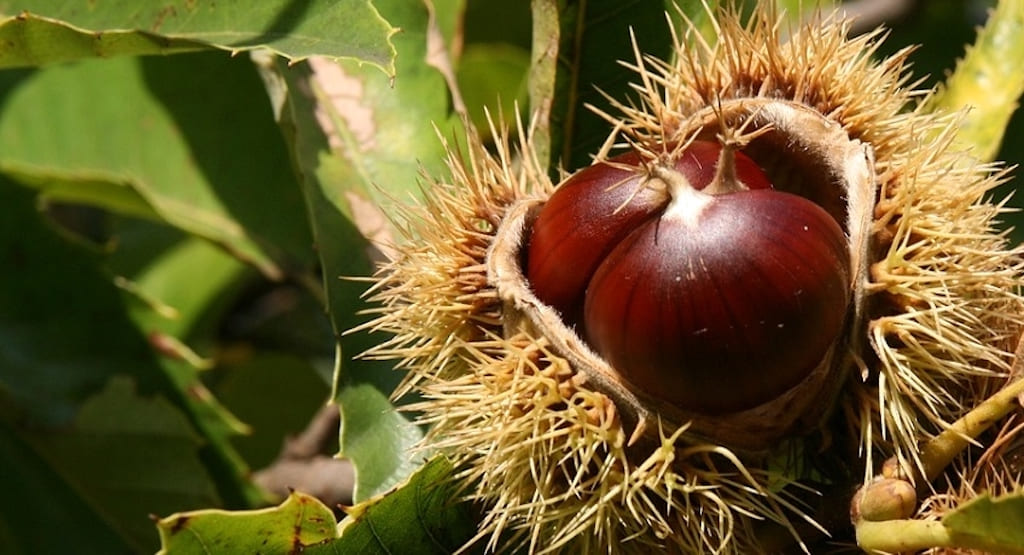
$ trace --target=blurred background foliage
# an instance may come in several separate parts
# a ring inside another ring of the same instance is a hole
[[[384,215],[388,203],[417,196],[419,172],[441,173],[443,149],[435,134],[460,141],[457,109],[461,102],[478,128],[485,129],[485,107],[509,121],[541,93],[555,101],[550,124],[551,163],[571,170],[587,163],[608,130],[583,104],[606,105],[597,88],[621,99],[627,92],[629,73],[612,62],[630,55],[627,28],[632,25],[645,52],[667,57],[669,46],[663,11],[672,2],[559,1],[561,30],[588,29],[583,38],[563,33],[557,80],[542,85],[529,81],[534,33],[552,22],[533,21],[530,2],[435,0],[271,2],[217,12],[214,2],[167,2],[162,11],[131,10],[132,2],[108,1],[105,16],[61,2],[0,0],[0,219],[0,526],[0,553],[152,553],[160,545],[153,517],[202,508],[252,509],[276,503],[288,494],[279,483],[261,482],[333,397],[341,402],[341,431],[335,418],[330,439],[299,460],[340,453],[355,465],[333,467],[326,479],[347,484],[327,505],[368,499],[398,484],[422,463],[403,454],[423,433],[394,409],[387,396],[399,376],[382,364],[350,359],[381,337],[340,333],[362,321],[360,295],[367,283],[338,277],[367,276],[382,254],[375,247],[395,238]],[[952,0],[944,2],[889,2],[898,8],[883,22],[891,31],[880,54],[919,43],[910,60],[929,88],[951,72],[993,2]],[[1015,114],[998,157],[1013,166],[1024,162],[1024,115]],[[457,530],[442,545],[457,546],[469,515],[441,512],[436,527]],[[398,519],[418,516],[391,505],[377,509]],[[700,2],[679,3],[700,24]],[[325,476],[290,478],[315,489]],[[425,477],[445,471],[436,460],[421,471]],[[261,46],[284,57],[247,54]],[[449,94],[449,81],[457,81],[462,98]],[[311,54],[327,55],[326,61],[303,62]],[[1006,223],[1024,229],[1016,213]]]

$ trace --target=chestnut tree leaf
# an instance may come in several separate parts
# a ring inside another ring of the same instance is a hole
[[[137,295],[137,301],[129,305],[133,320],[149,334],[160,333],[185,341],[197,331],[207,313],[222,314],[237,295],[236,291],[256,273],[236,258],[209,242],[193,236],[184,236],[148,256],[140,268],[132,268],[124,257],[135,256],[151,247],[144,236],[153,234],[155,226],[126,223],[119,225],[114,236],[118,246],[109,261],[108,266],[131,284],[121,282],[123,287]]]
[[[452,467],[445,457],[439,456],[432,459],[396,489],[347,509],[348,516],[340,524],[340,538],[307,549],[305,553],[338,555],[356,553],[363,555],[384,555],[398,553],[426,555],[431,554],[444,555],[455,552],[474,536],[477,527],[470,504],[456,501],[457,485],[451,481]],[[480,553],[483,549],[472,549],[463,553]]]
[[[552,144],[561,145],[561,141],[552,139],[553,127],[552,111],[555,103],[559,71],[559,59],[562,30],[560,12],[560,5],[565,1],[555,0],[534,0],[530,3],[533,26],[531,50],[531,67],[528,77],[529,108],[534,122],[533,148],[538,161],[542,167],[551,167],[552,159]]]
[[[255,272],[231,255],[204,240],[179,234],[177,240],[161,247],[152,237],[159,234],[156,223],[120,221],[114,236],[118,248],[108,261],[108,267],[122,274],[116,278],[123,289],[130,292],[127,312],[160,356],[160,367],[177,390],[183,392],[182,399],[193,416],[196,426],[208,443],[208,449],[218,455],[207,460],[218,482],[236,483],[238,495],[228,495],[225,501],[232,506],[245,506],[264,501],[263,494],[244,478],[250,474],[250,468],[233,446],[232,440],[240,435],[251,433],[251,428],[228,410],[200,378],[200,370],[211,363],[205,357],[213,353],[195,353],[190,344],[198,341],[207,346],[219,331],[223,315],[235,301],[239,290]],[[125,260],[140,253],[150,254],[143,262]]]
[[[54,550],[54,537],[71,542],[80,541],[84,552],[138,551],[139,537],[125,533],[125,524],[104,510],[121,502],[110,491],[82,490],[86,478],[98,470],[89,454],[72,453],[63,458],[52,453],[58,446],[81,440],[81,407],[85,404],[100,412],[106,407],[102,391],[112,377],[123,376],[151,396],[174,395],[144,339],[125,315],[120,294],[100,268],[101,257],[60,237],[38,214],[35,194],[0,177],[0,203],[4,213],[0,220],[0,333],[0,423],[4,453],[0,476],[5,477],[0,530],[4,546],[27,546],[22,552],[66,551],[67,543]],[[39,534],[39,521],[61,528],[62,535]],[[126,460],[121,470],[133,475],[136,471]],[[215,497],[199,495],[194,502],[213,502]],[[99,463],[107,468],[116,462],[104,459]],[[19,526],[27,517],[29,526]]]
[[[646,2],[639,0],[538,0],[532,3],[534,14],[533,68],[530,78],[530,109],[539,113],[538,138],[541,148],[550,143],[550,164],[572,170],[588,165],[611,131],[613,126],[593,112],[589,105],[616,115],[601,92],[621,101],[635,96],[629,85],[637,80],[635,73],[619,62],[636,63],[629,31],[634,33],[640,52],[662,59],[670,59],[674,48],[669,20],[678,21],[682,12],[700,28],[706,27],[708,8],[713,9],[718,3],[689,0],[681,2]]]
[[[157,524],[162,547],[158,554],[210,553],[304,553],[309,546],[337,537],[336,521],[331,510],[314,497],[298,492],[294,492],[278,506],[265,509],[244,511],[202,510],[174,514],[160,520]]]
[[[0,388],[11,415],[27,426],[45,429],[67,425],[74,417],[80,404],[101,389],[111,376],[130,375],[144,392],[169,392],[168,382],[144,337],[126,315],[121,295],[102,268],[102,258],[96,253],[63,239],[38,213],[36,193],[19,187],[0,175],[0,204],[3,208],[0,226],[0,305]]]
[[[981,495],[965,503],[943,516],[941,522],[949,530],[954,541],[953,545],[960,545],[963,541],[957,542],[958,535],[984,539],[987,546],[999,546],[1005,553],[1024,553],[1024,493],[1019,492],[998,497],[992,497],[988,495]]]
[[[246,59],[232,59],[214,52],[169,57],[125,58],[57,66],[29,74],[6,86],[0,121],[0,171],[26,185],[44,191],[46,198],[94,205],[125,214],[156,219],[212,241],[275,279],[291,269],[312,266],[315,257],[300,195],[284,147],[256,72]]]
[[[340,454],[350,459],[356,471],[355,496],[367,496],[387,488],[408,472],[410,463],[406,451],[420,436],[417,428],[396,410],[388,400],[388,393],[400,377],[388,364],[353,358],[370,347],[374,339],[364,334],[342,334],[360,322],[359,312],[366,308],[360,297],[368,284],[351,278],[373,273],[373,260],[379,255],[365,235],[368,221],[386,233],[385,220],[378,208],[363,196],[365,184],[358,180],[353,181],[346,160],[333,151],[316,117],[317,99],[306,94],[314,89],[313,73],[308,66],[287,66],[271,61],[265,68],[269,81],[278,78],[283,101],[280,113],[280,123],[292,147],[296,166],[302,169],[302,183],[317,249],[322,261],[326,307],[339,342],[335,365],[335,397],[342,414]]]
[[[112,0],[84,3],[57,0],[0,1],[0,68],[43,64],[95,57],[107,58],[118,55],[165,54],[208,48],[216,48],[236,52],[258,48],[266,48],[293,61],[319,55],[371,64],[390,75],[394,74],[394,49],[389,39],[396,30],[378,14],[370,0],[314,0],[303,2],[280,0],[249,2],[202,0],[179,0],[141,3],[134,0]]]
[[[997,155],[1011,117],[1018,107],[1020,97],[1024,92],[1024,57],[1018,55],[1024,48],[1024,2],[998,2],[984,27],[979,30],[976,40],[934,96],[929,98],[927,107],[932,110],[954,112],[969,108],[958,127],[958,140],[963,147],[971,149],[973,155],[984,161],[992,161]]]
[[[458,62],[458,82],[471,122],[481,133],[482,139],[486,141],[490,133],[487,114],[511,125],[519,115],[516,111],[517,106],[524,111],[528,103],[527,86],[527,77],[530,65],[530,54],[520,47],[504,43],[473,43],[466,46]]]
[[[124,293],[115,286],[101,256],[62,237],[39,216],[35,192],[14,185],[0,174],[0,205],[4,206],[4,217],[0,219],[0,259],[6,270],[0,278],[0,387],[0,414],[16,423],[14,430],[40,442],[72,425],[82,403],[98,392],[114,376],[129,376],[144,396],[160,395],[186,412],[187,421],[216,446],[204,445],[203,462],[209,473],[217,479],[218,497],[238,506],[257,496],[244,481],[244,469],[232,464],[232,452],[226,448],[226,436],[236,432],[226,414],[202,394],[206,389],[198,386],[195,370],[180,362],[156,358],[146,336],[129,316]],[[56,461],[69,464],[80,459],[76,455]],[[219,437],[213,430],[223,430]]]
[[[224,361],[217,370],[225,376],[216,385],[217,398],[248,424],[255,433],[232,437],[232,442],[253,468],[262,468],[273,463],[282,451],[281,438],[294,437],[301,433],[324,403],[329,391],[328,386],[311,366],[307,359],[290,353],[269,350],[257,352],[252,356],[236,361]],[[273,410],[268,410],[268,399],[272,399]],[[287,484],[294,487],[298,484]]]
[[[104,555],[112,553],[129,553],[134,551],[127,540],[117,534],[110,523],[106,522],[87,501],[18,434],[16,427],[8,423],[6,418],[0,416],[0,476],[18,478],[4,480],[4,495],[0,496],[0,544],[6,553],[65,553],[70,545],[74,545],[76,553],[84,555]],[[39,533],[40,522],[60,530],[59,534]],[[0,409],[4,408],[4,399],[0,395]]]
[[[313,58],[307,64],[287,65],[280,60],[262,58],[258,61],[280,125],[291,148],[294,165],[298,171],[323,271],[326,306],[339,341],[334,397],[341,409],[340,455],[351,460],[357,474],[354,496],[357,501],[386,490],[408,475],[419,463],[409,455],[410,447],[422,437],[420,429],[395,408],[388,397],[402,376],[388,363],[354,358],[384,338],[363,332],[344,333],[365,321],[367,305],[360,297],[369,283],[350,278],[371,275],[382,254],[377,248],[395,242],[391,224],[382,207],[418,196],[420,171],[438,172],[443,166],[444,150],[435,127],[449,127],[451,99],[444,75],[427,61],[429,12],[425,4],[396,0],[384,0],[375,4],[387,19],[404,30],[393,38],[399,54],[393,83],[379,72],[352,63]],[[461,10],[459,1],[432,2],[437,21],[448,21]]]
[[[70,429],[55,433],[28,435],[28,441],[52,467],[74,486],[76,490],[109,521],[115,523],[115,528],[138,551],[152,551],[156,540],[148,514],[166,513],[191,507],[219,505],[216,487],[198,456],[202,441],[183,414],[163,398],[137,395],[132,380],[117,376],[107,384],[106,388],[83,404]]]
[[[62,237],[38,214],[36,194],[0,176],[0,205],[4,206],[4,217],[0,219],[0,261],[5,269],[0,280],[0,414],[13,444],[22,446],[45,463],[22,488],[62,491],[54,480],[69,484],[78,498],[66,501],[69,507],[86,504],[101,515],[110,531],[96,536],[116,537],[132,546],[131,552],[153,550],[156,538],[145,514],[157,509],[169,511],[227,502],[241,506],[249,495],[242,471],[231,467],[230,454],[214,445],[216,437],[206,430],[227,426],[220,415],[206,407],[196,387],[194,369],[181,380],[155,358],[151,345],[129,317],[122,293],[103,267],[104,259],[97,253]],[[36,506],[64,502],[41,497],[21,499],[22,511],[54,514],[56,526],[66,513]],[[124,477],[120,486],[110,473]]]
[[[800,0],[776,0],[776,9],[781,13],[787,16],[788,20],[795,23],[800,21],[804,17],[816,13],[826,13],[836,4],[836,0],[819,0],[811,5]],[[746,4],[746,7],[751,8],[756,4]]]

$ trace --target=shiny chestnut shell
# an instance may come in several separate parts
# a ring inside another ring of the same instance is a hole
[[[796,195],[770,190],[754,190],[716,196],[693,223],[666,216],[645,222],[615,246],[600,265],[588,285],[584,316],[585,340],[629,381],[646,391],[694,411],[709,414],[740,411],[764,403],[794,386],[820,362],[842,326],[849,297],[846,242],[838,225],[822,208]]]
[[[683,187],[653,179],[634,153],[580,171],[557,190],[532,224],[525,274],[538,299],[559,311],[567,323],[629,384],[687,411],[709,415],[733,413],[756,407],[791,389],[820,364],[842,328],[850,298],[849,248],[843,230],[825,210],[803,197],[771,189],[768,180],[752,160],[736,152],[737,184],[713,187],[714,195],[701,192],[713,179],[721,148],[712,143],[695,143],[668,167]]]
[[[532,227],[529,241],[525,275],[538,298],[561,313],[565,322],[571,326],[579,325],[582,315],[585,289],[598,266],[616,244],[642,223],[658,216],[670,200],[669,192],[648,187],[644,182],[641,156],[635,152],[629,152],[605,162],[599,162],[576,173],[551,196]],[[696,189],[702,189],[711,183],[715,175],[722,147],[717,142],[695,141],[684,150],[674,163],[674,168]],[[748,189],[771,188],[770,182],[754,161],[738,151],[735,155],[736,174]]]

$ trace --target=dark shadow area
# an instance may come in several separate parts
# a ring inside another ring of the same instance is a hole
[[[0,175],[0,204],[4,212],[0,220],[0,316],[0,388],[17,406],[16,412],[23,423],[41,429],[66,426],[72,421],[80,403],[99,391],[110,377],[121,374],[135,378],[142,394],[161,392],[170,396],[176,391],[158,366],[147,341],[126,315],[123,296],[111,283],[102,266],[102,257],[62,238],[37,209],[37,192],[21,187]]]
[[[3,523],[5,533],[0,539],[0,547],[7,554],[56,553],[67,552],[72,544],[75,552],[84,555],[129,555],[134,551],[67,482],[49,470],[49,464],[21,437],[17,428],[0,419],[0,482],[5,493],[0,499],[0,519]],[[45,533],[45,529],[60,530],[60,533]]]
[[[305,215],[306,211],[283,137],[276,123],[262,82],[248,56],[229,57],[222,52],[206,52],[168,57],[150,57],[139,60],[147,85],[173,118],[189,147],[192,158],[225,208],[253,240],[279,264],[299,270],[311,267],[316,259]]]
[[[311,0],[294,0],[287,5],[276,17],[266,29],[259,35],[251,39],[235,43],[234,46],[252,46],[264,44],[272,41],[284,35],[288,34],[296,28],[302,20],[306,18],[311,5]]]
[[[586,4],[566,9],[566,18],[584,18],[582,36],[566,36],[561,38],[561,46],[566,52],[559,57],[560,70],[573,75],[574,83],[562,82],[557,87],[576,87],[571,96],[576,96],[571,106],[557,106],[552,111],[551,125],[555,129],[566,129],[562,145],[552,145],[553,162],[563,164],[567,169],[572,170],[590,165],[592,154],[599,150],[610,130],[609,124],[585,105],[589,104],[613,114],[617,112],[602,93],[616,99],[635,99],[637,95],[630,85],[637,80],[637,74],[619,63],[624,53],[632,52],[630,29],[642,29],[643,33],[637,33],[636,39],[640,51],[659,59],[671,59],[671,31],[665,19],[665,4],[653,2],[624,2],[611,9],[586,8]]]
[[[2,111],[11,93],[24,81],[33,75],[38,70],[34,68],[18,68],[10,69],[0,70],[0,111]]]

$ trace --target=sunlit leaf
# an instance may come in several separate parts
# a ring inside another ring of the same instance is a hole
[[[85,3],[44,0],[16,2],[5,0],[0,5],[0,68],[51,63],[91,57],[108,58],[115,55],[164,54],[207,48],[218,48],[234,52],[256,48],[267,48],[292,60],[298,60],[314,55],[353,59],[372,64],[392,75],[394,51],[388,40],[395,29],[380,17],[369,0],[291,2],[287,0],[272,0],[257,2],[218,2],[214,0],[181,0],[141,3],[134,0],[109,0]]]
[[[557,149],[561,143],[560,138],[552,136],[558,130],[554,125],[552,113],[555,103],[559,71],[559,60],[562,30],[559,0],[535,0],[530,3],[533,26],[533,37],[531,47],[531,68],[528,78],[529,108],[535,121],[535,128],[533,141],[535,154],[542,167],[549,166],[558,155],[551,148]]]
[[[1024,1],[997,2],[985,27],[981,29],[973,45],[929,103],[930,109],[954,112],[969,108],[960,125],[958,139],[963,147],[972,149],[972,154],[985,161],[992,161],[997,154],[1011,116],[1017,110],[1024,87],[1024,58],[1020,54],[1024,47]]]
[[[183,238],[166,250],[151,258],[146,265],[126,277],[131,279],[136,290],[161,306],[160,311],[138,305],[133,312],[134,319],[147,332],[159,332],[184,339],[199,322],[205,312],[213,310],[215,305],[232,301],[232,288],[237,288],[240,282],[249,275],[248,268],[235,258],[208,242],[193,238]],[[117,237],[119,253],[126,248],[134,250],[135,244],[123,245],[124,236],[120,233]],[[119,269],[114,258],[114,270]],[[201,267],[201,274],[195,271]]]
[[[289,66],[273,61],[263,64],[265,77],[300,173],[324,275],[328,312],[339,335],[364,320],[365,303],[359,297],[368,284],[341,278],[369,275],[380,255],[375,246],[391,244],[395,238],[382,207],[418,194],[420,171],[438,172],[443,165],[443,149],[433,125],[448,126],[450,99],[443,75],[434,67],[423,63],[428,51],[428,10],[423,4],[395,0],[376,3],[384,17],[404,30],[394,38],[399,54],[396,77],[393,84],[378,72],[353,64],[314,60],[308,65]],[[342,410],[341,455],[351,460],[356,470],[355,499],[363,499],[387,489],[408,475],[416,463],[410,459],[409,449],[421,436],[420,430],[394,408],[387,397],[401,376],[386,363],[352,359],[381,338],[361,333],[341,335],[340,370],[336,398]],[[434,7],[450,8],[449,2]]]
[[[287,100],[282,106],[281,121],[288,140],[292,143],[297,165],[303,169],[303,190],[308,198],[309,216],[323,267],[327,309],[341,344],[337,364],[341,365],[342,381],[337,382],[335,396],[342,410],[341,454],[351,459],[357,471],[357,496],[370,495],[394,484],[408,465],[407,449],[419,434],[411,423],[396,412],[386,396],[400,377],[387,364],[351,358],[371,346],[371,340],[363,334],[340,335],[359,321],[358,311],[366,308],[360,297],[367,284],[344,278],[370,275],[375,251],[357,223],[375,222],[381,232],[387,233],[386,221],[379,209],[364,197],[364,181],[353,180],[345,159],[329,147],[329,140],[315,118],[315,99],[301,93],[310,90],[312,74],[301,66],[290,68],[272,65],[267,67],[268,73],[283,78],[281,84]],[[371,415],[364,422],[356,415]]]
[[[987,544],[1001,546],[1006,553],[1024,553],[1024,494],[1017,493],[995,498],[985,495],[980,496],[962,505],[942,518],[942,523],[952,533],[954,538],[961,535],[983,538]]]
[[[158,553],[167,555],[201,553],[298,553],[306,547],[336,537],[336,521],[330,509],[311,496],[294,492],[280,506],[260,510],[231,512],[219,510],[202,510],[172,515],[160,520],[157,525],[163,549]]]
[[[47,194],[47,198],[92,204],[131,215],[155,218],[215,242],[275,278],[291,267],[310,264],[314,256],[300,196],[282,142],[255,71],[245,59],[230,59],[222,54],[208,53],[173,57],[95,61],[40,70],[8,86],[0,124],[0,171]]]
[[[454,501],[456,486],[450,479],[452,468],[446,459],[437,456],[395,490],[349,509],[349,516],[341,523],[341,538],[310,548],[306,553],[325,554],[341,554],[382,555],[398,553],[424,555],[432,554],[447,555],[456,551],[475,535],[476,527],[472,512],[467,504]],[[479,549],[463,553],[478,553]]]
[[[525,112],[528,100],[527,91],[527,75],[530,64],[529,53],[517,47],[500,43],[476,43],[466,47],[460,59],[457,73],[459,85],[472,122],[486,139],[490,131],[484,110],[504,122],[514,122],[517,116],[516,105]]]

